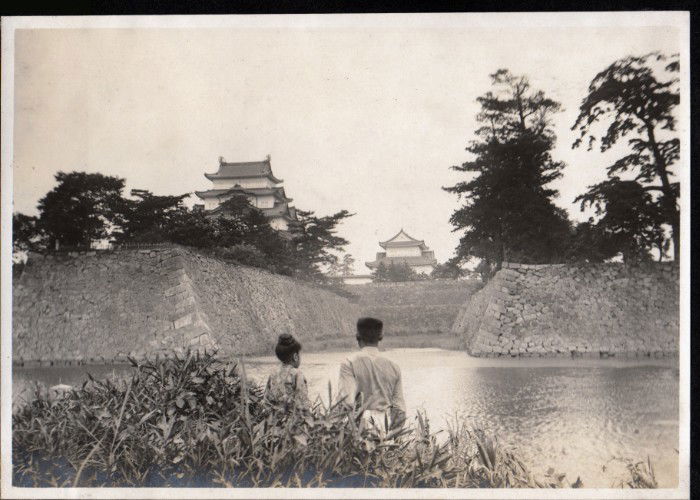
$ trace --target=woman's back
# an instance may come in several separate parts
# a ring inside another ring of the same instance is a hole
[[[290,364],[281,363],[277,369],[269,377],[266,388],[266,397],[272,404],[288,404],[294,402],[304,406],[308,406],[308,393],[307,382],[301,371]]]

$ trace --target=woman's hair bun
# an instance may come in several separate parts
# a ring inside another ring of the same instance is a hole
[[[279,335],[277,344],[275,348],[275,352],[278,358],[283,362],[288,362],[295,352],[299,352],[301,349],[301,345],[291,334],[285,333]]]
[[[280,334],[278,338],[278,342],[280,345],[289,346],[294,345],[296,342],[295,338],[290,334],[286,333],[282,334]]]

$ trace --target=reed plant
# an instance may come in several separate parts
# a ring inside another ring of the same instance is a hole
[[[207,487],[548,487],[567,486],[560,481],[534,477],[513,453],[494,444],[487,436],[464,425],[452,425],[447,431],[447,439],[438,439],[423,416],[418,413],[415,423],[382,436],[360,425],[359,412],[334,402],[330,387],[327,403],[319,399],[309,408],[290,403],[281,408],[266,402],[263,389],[246,377],[243,365],[219,361],[214,354],[187,353],[183,356],[133,362],[134,374],[120,381],[90,379],[81,386],[53,399],[43,392],[13,413],[13,481],[16,486]]]
[[[613,482],[612,487],[616,487],[623,488],[628,487],[632,489],[653,489],[659,487],[651,459],[649,455],[645,461],[637,461],[619,457],[615,459],[625,464],[628,476],[619,478]]]

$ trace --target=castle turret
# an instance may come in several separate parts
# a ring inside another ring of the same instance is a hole
[[[428,248],[423,240],[418,240],[410,236],[402,229],[398,233],[388,240],[378,243],[386,251],[377,253],[374,261],[365,263],[367,267],[374,270],[381,263],[388,267],[393,264],[407,264],[417,273],[430,274],[437,264],[433,251]]]

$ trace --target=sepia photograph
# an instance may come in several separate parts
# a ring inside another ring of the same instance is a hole
[[[2,494],[9,498],[689,498],[690,409],[690,23],[688,12],[626,12],[46,17],[2,17]]]

